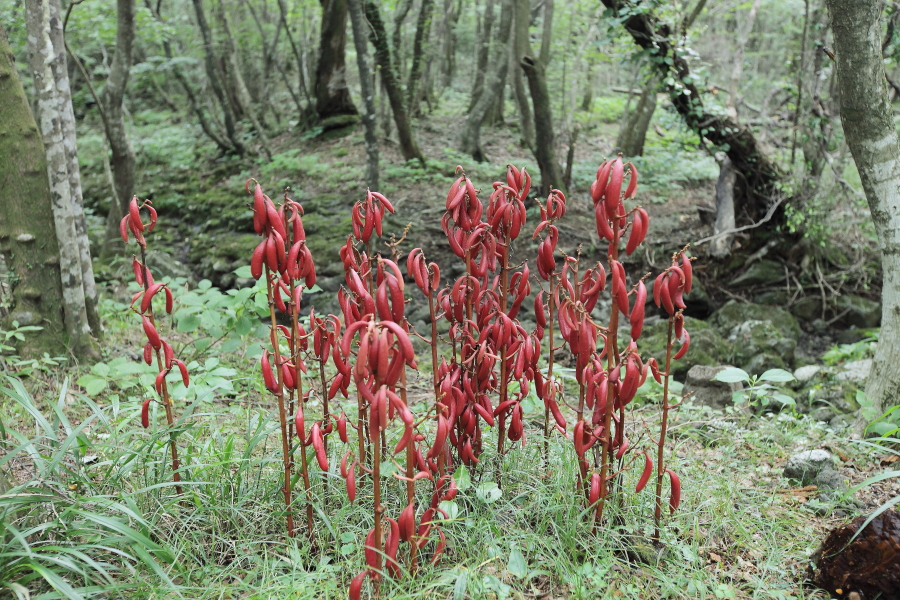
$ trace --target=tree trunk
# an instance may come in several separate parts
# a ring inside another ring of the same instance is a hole
[[[398,5],[394,12],[394,27],[392,35],[392,50],[396,63],[396,73],[398,78],[402,81],[406,75],[401,53],[402,43],[402,26],[405,19],[413,5],[414,0],[402,0]]]
[[[374,0],[365,0],[365,9],[366,17],[369,22],[369,35],[375,49],[375,57],[380,69],[384,91],[388,97],[398,132],[401,152],[405,160],[417,160],[424,166],[425,160],[413,137],[408,115],[405,108],[401,90],[391,65],[391,57],[385,28],[378,5]]]
[[[17,343],[17,352],[23,357],[39,359],[45,352],[52,356],[64,354],[66,347],[65,339],[59,333],[65,330],[60,268],[60,254],[57,242],[48,181],[47,160],[38,130],[16,70],[14,56],[8,44],[6,31],[0,23],[0,104],[5,108],[0,113],[0,250],[11,275],[12,310],[3,324],[4,328],[12,328],[12,321],[17,321],[20,326],[41,326],[45,331],[26,334],[25,340]]]
[[[845,136],[858,170],[872,216],[882,255],[883,284],[881,334],[865,392],[879,415],[900,399],[900,306],[900,141],[894,124],[881,49],[881,19],[882,3],[878,0],[827,0],[834,36],[841,119]],[[862,433],[866,424],[862,415],[856,426],[856,433]]]
[[[509,65],[507,44],[510,36],[513,12],[513,0],[502,0],[498,37],[495,44],[491,63],[492,67],[488,79],[484,83],[482,90],[467,118],[461,137],[460,144],[461,151],[471,155],[476,161],[483,162],[488,160],[480,142],[480,130],[490,110],[494,107],[498,94],[502,99],[503,91],[503,83]]]
[[[673,105],[688,126],[712,144],[724,148],[745,185],[741,187],[746,196],[741,204],[742,211],[749,219],[759,220],[765,216],[770,206],[781,193],[776,186],[783,178],[775,164],[762,152],[751,130],[742,126],[733,119],[709,110],[705,107],[685,57],[675,50],[670,37],[671,29],[669,25],[659,20],[653,12],[649,11],[633,12],[624,17],[623,25],[637,45],[651,53],[655,57],[652,63],[657,69],[660,80],[665,81],[665,87]],[[784,211],[782,202],[768,223],[767,230],[783,223]],[[619,7],[627,5],[621,0],[602,0],[603,4],[617,15]]]
[[[315,89],[316,111],[320,119],[346,115],[357,115],[358,111],[352,101],[346,78],[345,56],[346,30],[348,15],[347,0],[319,0],[322,7],[322,18],[320,36],[320,48],[316,73]]]
[[[744,53],[745,47],[748,42],[761,4],[761,0],[754,0],[747,17],[735,51],[726,105],[728,107],[730,116],[735,119],[737,118],[738,94],[738,89],[743,71]]]
[[[491,44],[494,15],[494,7],[497,0],[487,0],[483,16],[479,21],[476,36],[476,58],[475,73],[470,104],[467,112],[471,112],[481,96],[488,67],[490,55],[490,48]]]
[[[211,32],[206,18],[202,0],[192,0],[198,24],[203,39],[205,67],[210,86],[223,112],[226,134],[233,150],[240,155],[244,155],[245,149],[237,134],[235,117],[221,83],[216,65],[216,60]],[[129,201],[130,197],[124,201]]]
[[[102,330],[98,309],[98,295],[92,265],[92,259],[83,204],[83,195],[78,157],[75,124],[61,15],[59,0],[51,0],[49,4],[51,21],[50,38],[56,55],[51,66],[59,99],[60,122],[66,156],[79,256],[81,266],[87,316],[92,333],[96,337],[100,337]]]
[[[441,84],[443,89],[449,89],[452,83],[453,76],[455,69],[456,44],[457,40],[456,27],[462,11],[462,0],[457,0],[455,7],[452,0],[444,0],[445,5],[444,8],[443,31],[442,74]]]
[[[429,32],[432,19],[434,4],[433,0],[422,0],[421,8],[418,15],[416,32],[414,40],[412,64],[407,84],[406,106],[410,116],[418,114],[419,110],[419,97],[417,93],[417,85],[422,73],[426,43],[429,37]]]
[[[529,56],[524,56],[521,64],[527,78],[534,111],[535,133],[536,137],[533,151],[541,172],[541,191],[543,195],[549,194],[551,188],[562,190],[567,195],[567,188],[564,181],[562,170],[556,156],[555,140],[553,126],[551,103],[546,81],[544,66],[537,60]]]
[[[626,122],[619,132],[616,144],[618,150],[628,157],[642,156],[646,136],[656,105],[656,97],[658,81],[653,74],[644,86],[637,105],[630,113]]]
[[[77,358],[96,357],[98,353],[91,336],[91,329],[87,314],[81,257],[77,235],[75,212],[68,170],[68,164],[62,131],[59,96],[51,64],[56,56],[50,33],[52,27],[61,25],[58,18],[54,20],[51,16],[50,0],[32,0],[26,6],[29,51],[40,118],[40,129],[44,144],[46,173],[49,181],[49,204],[52,214],[45,214],[46,220],[38,220],[38,216],[31,213],[32,203],[19,197],[19,207],[11,207],[11,221],[19,211],[29,214],[27,220],[17,219],[19,226],[29,228],[16,236],[16,242],[28,245],[23,249],[25,259],[32,255],[43,258],[46,244],[50,246],[49,253],[40,264],[57,265],[61,283],[62,305],[67,340],[65,344]],[[32,288],[24,287],[21,295],[37,301],[45,292],[44,288]],[[45,310],[43,316],[58,325],[59,321]],[[23,133],[27,132],[33,118],[25,118]],[[40,228],[53,221],[53,234]],[[32,268],[38,262],[30,258],[25,268]],[[43,205],[47,201],[34,197],[35,206]],[[53,335],[62,330],[58,328],[43,335]],[[20,257],[12,257],[20,265]],[[24,170],[26,162],[18,168]],[[31,160],[32,169],[37,165]]]
[[[287,8],[284,0],[278,0],[280,18],[297,64],[298,72],[298,79],[300,92],[310,103],[310,95],[306,83],[306,78],[304,77],[305,67],[303,56],[298,48],[287,22]],[[299,116],[301,121],[305,121],[310,110],[301,110],[299,100],[294,99],[301,113]],[[288,89],[291,89],[288,84]]]
[[[554,0],[544,0],[543,11],[543,21],[541,45],[539,59],[545,68],[549,65],[550,55],[550,49],[552,38],[552,23],[554,8]]]
[[[529,0],[516,0],[515,5],[514,37],[512,59],[511,75],[513,79],[513,86],[520,118],[520,125],[521,143],[524,147],[533,148],[535,141],[535,126],[532,112],[522,73],[519,69],[520,61],[526,56],[531,56],[528,30],[530,18],[530,11]]]
[[[364,111],[365,138],[367,159],[366,180],[369,190],[379,190],[379,152],[377,140],[377,131],[374,80],[368,58],[368,44],[366,32],[366,22],[361,0],[348,0],[348,7],[356,52]]]
[[[233,35],[223,1],[219,0],[219,14],[225,36],[225,43],[228,66],[238,102],[250,120],[259,137],[264,156],[271,162],[272,156],[271,146],[266,132],[259,119],[252,99],[248,90],[241,71],[237,51],[237,45]]]
[[[716,201],[716,218],[714,228],[714,234],[724,234],[711,240],[709,251],[711,255],[717,258],[723,258],[729,255],[734,237],[733,233],[727,234],[723,232],[735,229],[734,194],[737,174],[733,167],[729,158],[726,155],[720,164],[720,173],[715,187]]]
[[[135,27],[135,0],[117,0],[117,21],[116,48],[108,78],[99,98],[105,115],[104,124],[112,155],[111,162],[115,186],[115,196],[111,203],[106,225],[105,239],[101,257],[107,259],[124,251],[124,246],[119,234],[118,225],[134,192],[135,170],[135,153],[129,138],[124,117],[123,100],[132,62]]]

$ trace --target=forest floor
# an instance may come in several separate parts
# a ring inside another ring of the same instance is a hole
[[[356,503],[348,504],[337,466],[341,454],[332,449],[328,473],[313,469],[316,538],[285,539],[278,484],[278,420],[263,387],[256,360],[269,333],[256,316],[260,294],[243,272],[258,238],[252,232],[243,180],[255,176],[274,198],[287,185],[308,210],[304,220],[326,293],[311,296],[318,312],[338,309],[324,298],[343,277],[336,251],[349,233],[349,208],[364,192],[362,132],[326,141],[290,132],[275,139],[273,161],[195,159],[209,147],[159,120],[135,114],[135,128],[146,133],[137,195],[154,199],[161,223],[148,245],[169,255],[158,260],[176,289],[176,311],[161,327],[194,373],[192,388],[177,391],[185,498],[172,494],[163,414],[153,409],[149,431],[139,427],[140,404],[156,373],[138,360],[142,341],[139,324],[127,309],[131,296],[124,263],[100,272],[107,285],[102,310],[106,329],[101,364],[69,367],[32,363],[26,382],[39,413],[50,416],[57,401],[71,423],[60,426],[55,439],[41,434],[28,400],[5,379],[0,401],[4,429],[17,435],[16,453],[29,438],[48,455],[63,446],[72,448],[53,473],[45,471],[35,451],[5,456],[16,485],[57,490],[68,511],[31,513],[47,521],[51,539],[63,539],[72,514],[83,509],[108,512],[100,498],[132,506],[144,521],[129,521],[159,544],[155,569],[129,560],[104,588],[108,598],[343,598],[351,578],[364,568],[363,540],[371,525],[372,485],[363,478]],[[753,416],[686,403],[672,415],[670,467],[680,474],[684,489],[681,507],[664,521],[660,550],[647,542],[652,529],[652,492],[624,493],[596,535],[576,488],[572,446],[557,434],[551,437],[549,463],[542,463],[542,407],[532,400],[526,407],[526,443],[501,458],[489,447],[477,469],[456,471],[460,493],[447,507],[447,551],[438,564],[382,585],[382,597],[475,599],[716,598],[829,598],[804,586],[810,556],[829,529],[877,507],[900,492],[899,484],[883,481],[847,497],[826,498],[781,476],[788,457],[801,450],[825,448],[835,456],[838,471],[850,487],[890,465],[893,455],[879,447],[848,439],[847,430],[790,409],[759,411]],[[490,163],[477,164],[453,150],[460,122],[457,105],[450,103],[419,124],[420,145],[430,164],[425,170],[402,162],[394,146],[382,143],[382,188],[398,210],[385,229],[399,237],[410,222],[404,253],[418,245],[445,270],[445,281],[458,272],[457,260],[445,247],[439,221],[446,193],[459,163],[482,191],[503,176],[508,162],[538,172],[532,158],[507,128],[491,128],[482,133]],[[687,242],[710,235],[696,208],[712,204],[716,162],[692,146],[673,118],[663,115],[648,138],[647,156],[639,162],[644,201],[651,218],[648,251],[630,266],[657,270]],[[611,151],[617,116],[592,113],[577,148],[569,212],[561,227],[561,249],[597,257],[600,251],[586,188],[597,166]],[[649,382],[632,406],[633,444],[646,443],[644,422],[655,426],[660,389]],[[105,183],[101,164],[87,162],[85,178],[89,208],[102,215]],[[429,402],[431,361],[422,360],[409,394],[413,411]],[[405,491],[400,482],[387,485],[385,504],[394,517]],[[828,332],[808,352],[819,353],[833,344],[837,332]],[[622,475],[622,490],[633,490],[637,475],[634,468]],[[532,257],[535,248],[523,239],[519,253]],[[97,141],[88,130],[84,136],[88,148]]]

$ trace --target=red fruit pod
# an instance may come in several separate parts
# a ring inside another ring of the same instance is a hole
[[[143,401],[141,412],[141,423],[143,428],[149,428],[149,408],[152,398],[148,398]]]
[[[687,352],[689,348],[690,344],[690,336],[688,331],[685,328],[683,331],[683,339],[681,347],[678,351],[673,357],[676,360],[681,359]]]
[[[676,473],[670,469],[666,469],[666,473],[669,475],[671,491],[670,502],[670,512],[673,513],[679,506],[681,498],[681,484],[680,479]]]
[[[622,443],[619,447],[615,455],[617,460],[621,460],[622,458],[628,450],[630,444],[628,438],[624,438]]]
[[[144,287],[143,267],[142,263],[139,262],[136,257],[133,257],[133,263],[132,261],[133,270],[136,282],[141,286]]]
[[[165,378],[168,372],[164,370],[163,371],[159,371],[155,379],[154,387],[157,393],[161,396],[163,395],[163,387],[165,383]]]
[[[684,318],[683,313],[678,312],[673,318],[673,326],[675,338],[677,340],[681,340],[683,335],[684,325]]]
[[[128,228],[129,216],[127,215],[120,220],[119,229],[120,235],[125,243],[129,242],[128,241]]]
[[[150,221],[147,227],[147,233],[151,233],[157,224],[158,216],[157,212],[153,206],[148,202],[146,203],[146,207],[150,214]]]
[[[348,443],[347,426],[347,418],[343,410],[340,416],[337,420],[337,426],[339,437],[343,443]]]
[[[302,440],[305,439],[305,426],[303,408],[302,403],[298,403],[298,407],[294,418],[295,430],[296,436]]]
[[[638,181],[638,173],[633,163],[630,162],[626,164],[630,169],[630,179],[624,197],[627,199],[633,198],[636,194],[636,192]]]
[[[633,216],[632,228],[631,229],[625,251],[627,255],[631,255],[637,247],[643,240],[644,226],[642,222],[643,218],[640,212],[636,211]]]
[[[296,389],[295,384],[293,373],[293,367],[288,363],[286,362],[281,365],[282,379],[285,387],[289,389]]]
[[[675,308],[670,293],[670,287],[669,283],[666,279],[658,280],[659,284],[659,295],[662,306],[667,313],[671,315],[675,313]],[[654,287],[654,296],[657,293],[656,284]]]
[[[611,242],[614,238],[614,233],[610,225],[604,203],[597,203],[595,206],[595,218],[598,236],[603,239]]]
[[[130,222],[134,229],[140,232],[144,232],[145,227],[141,220],[137,197],[134,195],[129,204],[129,214]]]
[[[142,326],[150,344],[158,351],[161,347],[161,339],[155,327],[151,321],[147,316],[142,316]]]
[[[172,313],[174,300],[173,295],[170,289],[166,286],[164,287],[165,299],[165,311],[168,315]]]
[[[559,408],[558,404],[554,401],[549,401],[548,404],[555,421],[564,432],[566,428],[566,421]]]
[[[188,370],[184,362],[179,359],[173,359],[172,362],[178,366],[182,379],[183,385],[187,388],[190,382]]]
[[[351,503],[355,502],[356,492],[356,477],[355,473],[356,469],[356,463],[354,462],[349,471],[345,481],[348,498]]]
[[[593,505],[599,501],[600,493],[600,474],[596,472],[591,475],[589,498],[589,505]]]
[[[401,513],[398,519],[399,531],[400,539],[405,542],[409,542],[415,533],[415,512],[413,503],[409,503]]]
[[[691,259],[684,253],[682,253],[682,269],[684,276],[683,294],[689,294],[692,287],[692,271],[693,271]]]
[[[143,296],[141,301],[140,310],[143,313],[147,312],[151,305],[153,296],[162,288],[166,285],[162,283],[156,283],[148,287]]]
[[[250,261],[251,271],[251,276],[257,280],[262,276],[264,259],[266,254],[267,240],[263,239],[254,250]]]
[[[148,343],[144,346],[143,357],[144,361],[148,366],[152,364],[152,353],[153,349],[152,344]]]
[[[611,220],[617,218],[620,204],[621,191],[624,175],[624,166],[620,158],[616,158],[613,162],[610,171],[610,177],[604,193],[607,213]]]
[[[367,565],[371,568],[377,568],[378,564],[378,556],[380,548],[376,549],[375,544],[375,530],[373,527],[367,535],[364,543],[365,553],[365,558]]]
[[[653,468],[653,463],[649,453],[645,450],[643,453],[645,458],[645,465],[634,492],[638,493],[642,491],[648,482],[652,474]]]
[[[271,392],[277,394],[279,391],[278,385],[275,377],[272,371],[268,355],[269,351],[264,351],[260,358],[260,362],[265,386]]]
[[[365,578],[370,576],[371,571],[367,569],[355,576],[350,585],[349,590],[349,600],[360,600],[361,596],[362,585],[363,585]]]

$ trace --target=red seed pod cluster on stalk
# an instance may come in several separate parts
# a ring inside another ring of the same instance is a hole
[[[149,233],[155,228],[157,221],[157,213],[149,200],[140,203],[136,196],[130,200],[128,214],[120,221],[120,233],[125,244],[129,243],[129,232],[139,245],[141,258],[133,257],[132,265],[135,280],[143,289],[132,297],[131,309],[141,316],[142,327],[147,340],[143,350],[143,360],[151,367],[155,359],[158,370],[154,385],[155,390],[164,407],[168,426],[172,427],[174,423],[173,406],[166,379],[167,375],[177,368],[185,388],[190,382],[188,369],[184,362],[176,358],[172,346],[160,335],[153,309],[153,298],[164,299],[164,309],[167,314],[172,313],[174,298],[168,284],[154,282],[152,274],[146,263],[146,241],[144,234]],[[176,441],[174,435],[170,438],[170,448],[174,483],[178,494],[182,494],[180,483],[179,462]],[[142,403],[141,422],[144,429],[150,426],[149,410],[154,398],[150,397]],[[141,210],[146,210],[149,214],[149,224],[142,222]]]
[[[288,536],[294,536],[291,481],[293,466],[291,441],[295,434],[300,439],[301,471],[307,498],[306,513],[309,535],[313,534],[313,513],[307,447],[312,446],[321,470],[328,471],[325,438],[333,427],[326,409],[321,419],[312,423],[307,434],[304,404],[308,401],[311,388],[304,391],[303,376],[307,371],[305,355],[309,348],[309,337],[313,337],[317,361],[321,359],[322,333],[317,330],[321,323],[311,313],[310,322],[315,331],[307,332],[300,321],[303,291],[315,285],[316,271],[313,258],[308,248],[302,218],[304,211],[302,205],[288,197],[287,191],[280,206],[276,206],[254,179],[248,179],[245,186],[247,193],[253,196],[254,230],[264,238],[253,252],[251,259],[251,274],[255,279],[265,279],[270,308],[270,349],[264,349],[259,361],[265,387],[276,397],[280,420],[284,474],[282,489],[285,501]],[[289,319],[290,327],[278,323],[278,313]],[[335,328],[340,334],[340,320]],[[334,330],[329,339],[334,342]]]

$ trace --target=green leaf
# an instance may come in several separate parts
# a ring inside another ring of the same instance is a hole
[[[867,430],[875,433],[880,436],[888,435],[892,433],[898,429],[898,424],[893,423],[885,421],[880,421],[869,426]]]
[[[788,406],[793,406],[796,404],[794,399],[789,396],[782,394],[774,394],[772,398],[778,401],[783,405]]]
[[[457,577],[455,583],[453,597],[454,600],[465,600],[468,580],[468,570],[463,569]]]
[[[795,378],[791,373],[782,369],[771,369],[764,372],[759,378],[761,381],[780,382],[786,382],[793,381]]]
[[[714,380],[728,383],[749,382],[750,378],[747,372],[746,372],[741,369],[733,367],[728,367],[716,374]]]
[[[96,396],[106,388],[107,382],[105,379],[91,375],[85,375],[78,379],[76,383],[85,389],[88,396]]]
[[[461,465],[455,472],[453,476],[457,488],[459,492],[464,492],[471,487],[472,484],[468,469]]]
[[[524,578],[527,574],[527,564],[523,555],[519,549],[515,547],[511,549],[507,566],[507,570],[514,576],[520,579]]]
[[[91,369],[92,373],[93,373],[99,377],[108,377],[110,372],[110,366],[103,362],[99,362],[92,366]]]
[[[199,317],[194,315],[187,315],[179,320],[177,326],[177,331],[181,333],[188,333],[197,329],[201,322]]]
[[[439,503],[439,508],[447,513],[447,519],[454,520],[458,517],[459,513],[459,507],[455,502],[451,501],[443,501]],[[439,515],[442,517],[444,515]]]
[[[502,490],[497,486],[496,482],[490,481],[479,484],[476,488],[476,495],[479,499],[488,504],[495,502],[502,497]]]
[[[252,277],[251,270],[249,265],[244,265],[233,271],[236,276],[240,278],[248,278]]]

